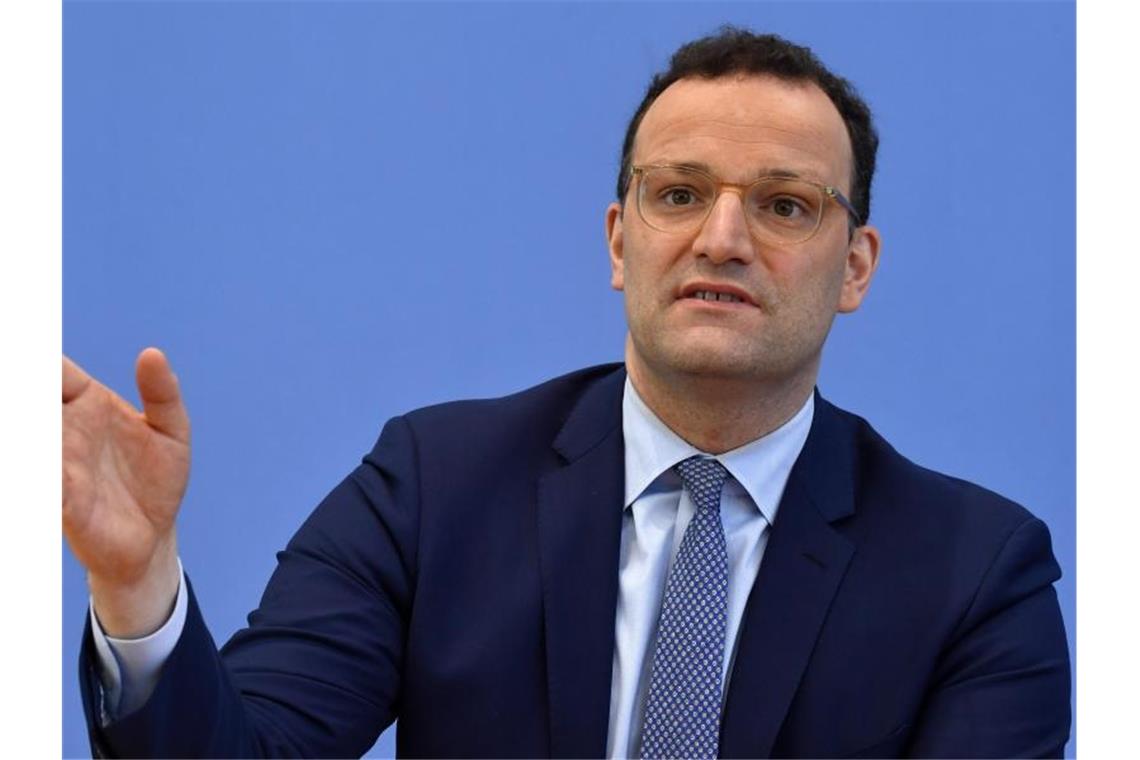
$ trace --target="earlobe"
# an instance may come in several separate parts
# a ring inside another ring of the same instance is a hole
[[[839,313],[851,313],[859,307],[867,292],[878,265],[881,246],[881,238],[877,228],[866,225],[856,229],[848,247],[845,275],[838,307]]]
[[[624,272],[622,206],[617,203],[612,203],[607,207],[605,222],[608,247],[611,266],[611,285],[613,289],[620,291],[624,289]]]

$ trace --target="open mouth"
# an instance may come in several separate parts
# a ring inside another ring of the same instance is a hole
[[[697,290],[684,298],[708,301],[738,303],[744,303],[744,299],[729,293]]]

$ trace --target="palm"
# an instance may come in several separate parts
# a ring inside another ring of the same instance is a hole
[[[152,414],[140,358],[140,388],[147,414],[140,413],[123,399],[72,365],[64,373],[63,502],[64,533],[75,555],[92,574],[126,585],[144,574],[159,542],[170,534],[189,475],[189,425],[172,424],[170,402],[164,402],[158,415]],[[169,371],[164,358],[160,367],[152,361],[150,380],[164,381],[155,371]],[[174,383],[174,404],[183,422],[186,418]]]

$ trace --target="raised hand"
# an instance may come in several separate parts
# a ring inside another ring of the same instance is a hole
[[[63,363],[63,531],[72,551],[86,569],[99,620],[107,634],[124,637],[143,636],[158,628],[168,615],[180,584],[174,523],[190,474],[190,426],[175,377],[163,353],[151,347],[138,356],[135,375],[143,408],[142,413],[65,357]]]

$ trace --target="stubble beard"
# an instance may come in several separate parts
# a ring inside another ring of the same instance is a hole
[[[801,384],[809,374],[812,384],[818,371],[822,348],[822,344],[805,348],[804,336],[784,335],[769,329],[760,334],[734,336],[728,328],[690,326],[678,331],[645,324],[634,324],[631,320],[627,348],[627,363],[635,363],[642,372],[673,384],[689,384],[707,382],[729,386],[775,387]]]

